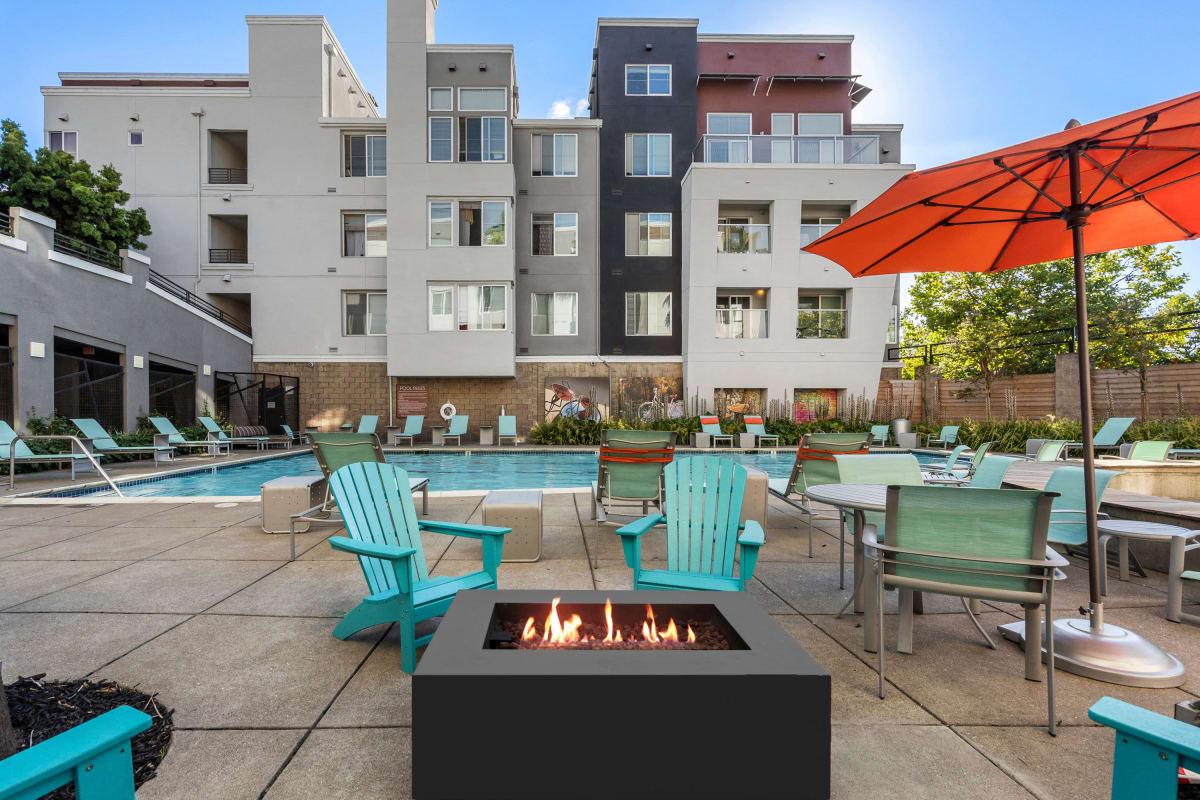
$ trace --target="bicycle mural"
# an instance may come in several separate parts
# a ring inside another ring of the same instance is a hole
[[[594,420],[602,419],[608,416],[610,403],[607,379],[554,377],[546,379],[544,390],[544,402],[545,418],[548,423],[559,417]],[[576,384],[572,387],[572,379]]]
[[[743,389],[719,388],[714,391],[714,408],[719,415],[726,419],[731,419],[748,414],[753,415],[761,415],[765,412],[766,398],[766,389]]]
[[[685,415],[682,378],[663,378],[636,377],[619,379],[617,405],[620,415],[625,418],[646,421],[667,418],[680,418]]]

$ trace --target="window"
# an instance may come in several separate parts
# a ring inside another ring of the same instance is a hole
[[[536,213],[532,215],[532,256],[575,256],[578,252],[578,220],[577,213]]]
[[[531,335],[540,335],[572,336],[577,335],[578,294],[574,292],[555,292],[551,293],[532,293],[531,298]]]
[[[533,134],[531,138],[531,166],[533,176],[575,176],[577,172],[577,134]]]
[[[506,160],[506,121],[504,117],[459,117],[459,162],[502,162]]]
[[[343,294],[344,314],[344,336],[381,336],[386,334],[386,292],[347,292]]]
[[[844,293],[830,294],[805,293],[802,289],[798,296],[798,308],[796,338],[846,338],[846,306]]]
[[[428,110],[433,111],[451,111],[453,104],[453,89],[446,87],[430,87],[428,91],[429,95],[428,102]]]
[[[625,65],[626,95],[652,95],[665,96],[671,94],[671,65]]]
[[[453,119],[449,117],[429,117],[429,162],[449,162],[453,160]]]
[[[788,138],[771,138],[771,163],[791,163],[793,159],[793,143],[791,138],[794,133],[794,116],[790,113],[771,113],[771,132],[772,136]]]
[[[839,135],[843,134],[843,121],[841,113],[799,113],[797,117],[797,135],[811,135],[816,134],[827,135],[832,134]]]
[[[48,147],[53,152],[64,151],[72,155],[77,157],[77,132],[73,131],[47,131]]]
[[[707,160],[716,163],[746,163],[749,159],[749,148],[752,118],[750,113],[708,113],[707,118]]]
[[[626,176],[671,176],[671,134],[626,134]]]
[[[429,288],[429,325],[431,331],[507,330],[507,286],[502,284],[432,284]]]
[[[792,113],[772,113],[770,118],[771,120],[771,134],[775,136],[792,136],[794,133],[794,121]]]
[[[386,176],[386,136],[382,134],[345,134],[344,139],[344,177]]]
[[[630,256],[670,256],[672,252],[671,213],[626,213],[626,244],[625,255]]]
[[[387,214],[382,212],[368,212],[364,213],[343,213],[343,256],[351,257],[364,256],[387,256]]]
[[[506,100],[507,96],[506,88],[459,88],[459,111],[503,111],[507,110]]]
[[[886,344],[895,345],[899,343],[899,331],[900,327],[899,310],[899,306],[892,304],[889,309],[889,313],[887,323]]]
[[[625,296],[626,314],[626,336],[671,336],[672,321],[671,316],[672,294],[668,292],[627,292]]]
[[[143,146],[143,131],[139,130],[131,130],[127,133],[129,134],[128,143],[131,146]]]
[[[429,202],[429,246],[502,246],[507,243],[506,230],[507,203],[502,200],[465,201],[438,200]]]

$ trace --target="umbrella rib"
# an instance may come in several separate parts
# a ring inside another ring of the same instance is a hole
[[[921,204],[928,206],[980,211],[992,211],[1004,213],[1027,214],[1031,212],[1032,208],[1032,204],[1025,209],[972,205],[955,204],[932,201],[927,201]],[[1058,219],[1060,214],[1048,212],[1044,212]]]
[[[1153,152],[1200,152],[1200,148],[1177,146],[1149,145],[1136,145],[1124,146],[1113,144],[1101,143],[1097,143],[1089,146],[1088,150],[1123,150],[1127,149],[1131,150]],[[1160,133],[1160,130],[1153,133]]]
[[[965,226],[1004,223],[1015,223],[1019,225],[1035,222],[1061,220],[1061,215],[1048,215],[1046,216],[1036,217],[1024,216],[1012,218],[965,221],[946,221],[940,224],[946,227]]]
[[[1168,186],[1178,181],[1169,182],[1153,189],[1144,191],[1137,188],[1138,186],[1165,174],[1200,156],[1200,152],[1191,155],[1153,174],[1131,184],[1125,188],[1092,205],[1093,211],[1111,204],[1114,200],[1127,192],[1144,193],[1148,191],[1153,191]]]
[[[1147,115],[1142,129],[1131,141],[1116,160],[1108,167],[1104,174],[1084,200],[1085,205],[1089,203],[1108,179],[1113,176],[1115,170],[1129,154],[1137,142],[1158,119],[1158,114]],[[1087,156],[1086,150],[1083,150],[1084,157],[1098,168],[1103,169],[1095,160]],[[1124,185],[1118,176],[1117,180]]]
[[[993,163],[1002,169],[1014,175],[1022,182],[1031,188],[1041,196],[1055,205],[1061,210],[1065,210],[1066,207],[1054,198],[1049,195],[1042,189],[1036,186],[1026,178],[1016,172],[1003,162],[1003,158],[996,158]],[[1055,156],[1048,156],[1052,158]]]
[[[997,270],[999,262],[1015,238],[1020,228],[1023,223],[1019,222],[1012,230],[997,254],[987,272],[993,272]],[[1067,163],[1065,159],[1060,159],[1054,170],[1047,176],[1043,184],[1043,190],[1056,178],[1061,171],[1062,167]],[[1030,213],[1037,201],[1036,196],[1030,203],[1026,210],[1026,214]]]
[[[1141,198],[1148,206],[1190,238],[1195,236],[1195,232],[1189,230],[1157,206],[1142,194]],[[1127,183],[1117,175],[1113,175],[1112,179],[1119,183],[1124,187],[1129,188]],[[1099,168],[1101,165],[1085,152],[1082,156]],[[1129,202],[1137,199],[1137,196],[1129,198]],[[1107,206],[1107,208],[1112,208],[1115,204]]]

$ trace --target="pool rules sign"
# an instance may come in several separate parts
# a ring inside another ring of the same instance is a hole
[[[396,402],[395,411],[397,418],[401,419],[408,415],[426,415],[428,397],[426,385],[396,384]]]

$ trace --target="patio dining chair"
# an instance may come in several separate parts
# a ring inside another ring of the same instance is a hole
[[[1051,462],[1059,460],[1064,454],[1066,446],[1070,443],[1065,440],[1046,440],[1041,443],[1032,459],[1039,462]]]
[[[862,484],[924,486],[924,477],[917,458],[910,453],[896,454],[840,455],[835,457],[841,484]],[[861,574],[862,532],[855,529],[853,512],[844,512],[843,518],[853,537],[855,564],[855,582],[859,582]],[[874,525],[881,530],[886,518],[883,512],[863,512],[864,525]],[[845,535],[839,537],[839,560],[842,576],[845,571]]]
[[[772,446],[778,446],[779,442],[779,436],[766,433],[762,416],[745,416],[743,419],[747,434],[752,434],[755,438],[755,447],[762,446],[764,442],[770,441]]]
[[[407,439],[410,446],[414,445],[416,437],[421,436],[424,417],[423,415],[407,415],[404,422],[404,426],[401,432],[393,434],[394,443],[398,445],[402,439]]]
[[[99,422],[90,418],[75,418],[70,420],[81,432],[84,443],[91,451],[108,455],[137,455],[148,454],[152,455],[156,469],[159,465],[160,458],[169,461],[174,461],[174,447],[168,444],[145,446],[125,446],[117,444]]]
[[[712,456],[696,456],[673,461],[664,469],[665,505],[662,513],[652,514],[618,529],[626,564],[634,571],[633,582],[636,590],[656,589],[742,591],[753,576],[759,549],[765,541],[761,524],[752,519],[740,524],[747,474],[745,467],[730,460]],[[659,526],[666,526],[667,564],[665,569],[642,569],[641,537]],[[741,566],[734,575],[737,560]]]
[[[938,464],[932,464],[926,467],[921,471],[927,476],[937,478],[957,478],[965,481],[965,470],[955,469],[959,456],[969,448],[964,445],[956,445],[948,454],[944,463]]]
[[[885,424],[873,425],[870,430],[872,438],[872,444],[876,444],[886,446],[888,441],[890,430],[890,425]]]
[[[808,556],[813,558],[813,519],[833,519],[826,515],[818,515],[811,507],[806,492],[807,487],[840,482],[834,456],[840,454],[868,454],[868,440],[864,438],[855,442],[843,442],[813,443],[810,437],[805,437],[797,450],[796,458],[788,479],[768,478],[768,494],[803,513],[808,517]],[[844,518],[838,513],[839,524],[844,528]]]
[[[154,437],[155,445],[169,445],[177,448],[200,449],[208,451],[214,458],[219,455],[222,449],[229,455],[231,449],[230,444],[225,442],[216,442],[208,440],[188,440],[182,435],[167,417],[151,417],[147,420],[152,424],[158,433]]]
[[[956,443],[960,426],[951,426],[947,425],[942,427],[937,437],[930,435],[926,437],[926,447],[936,444],[944,448]]]
[[[295,443],[303,444],[308,443],[307,434],[299,433],[294,432],[290,425],[286,424],[281,424],[281,428],[285,436],[289,437],[292,442]]]
[[[1121,457],[1126,460],[1157,461],[1167,461],[1175,443],[1174,441],[1139,440],[1133,443],[1128,453]]]
[[[650,503],[662,508],[662,484],[664,467],[674,459],[675,435],[673,431],[606,430],[601,430],[601,446],[599,451],[597,480],[592,483],[593,505],[593,518],[597,523],[605,521],[608,513],[613,513],[614,500],[639,507],[642,515],[648,513]]]
[[[1121,439],[1136,420],[1136,418],[1109,418],[1100,429],[1094,435],[1092,445],[1094,453],[1097,449],[1113,450],[1119,449]],[[1068,453],[1072,450],[1083,450],[1083,442],[1068,442],[1066,446]]]
[[[699,435],[707,435],[710,447],[714,447],[720,442],[725,442],[727,446],[733,447],[735,437],[731,434],[724,434],[721,428],[719,419],[716,415],[709,416],[701,415],[699,419],[701,427],[699,434],[693,434],[693,446],[698,446]]]
[[[877,526],[866,525],[863,535],[865,555],[870,564],[866,582],[867,612],[874,615],[876,624],[864,629],[866,649],[877,648],[878,696],[884,698],[883,591],[894,588],[900,591],[897,652],[913,652],[914,592],[959,596],[967,615],[990,648],[996,646],[971,609],[970,601],[988,600],[1020,604],[1024,608],[1026,630],[1042,630],[1042,608],[1047,621],[1053,619],[1053,585],[1060,569],[1069,563],[1046,544],[1054,494],[1029,490],[983,490],[965,491],[923,486],[889,486],[883,543],[878,540]],[[1048,731],[1055,736],[1053,625],[1045,625]],[[1042,679],[1042,648],[1026,647],[1025,678],[1036,682]]]
[[[407,472],[399,466],[361,461],[339,468],[330,478],[330,486],[348,535],[327,540],[333,549],[356,554],[368,586],[368,595],[336,625],[332,635],[343,640],[361,630],[381,624],[397,623],[401,641],[401,670],[412,675],[416,665],[415,649],[428,643],[434,634],[416,635],[415,623],[444,615],[459,590],[497,589],[497,570],[502,556],[503,538],[510,528],[417,519]],[[423,551],[422,531],[476,539],[482,543],[483,569],[466,575],[430,577]]]
[[[1004,477],[1011,465],[1022,460],[1013,456],[991,455],[983,459],[975,470],[966,488],[975,488],[998,489],[1002,487]]]
[[[1050,523],[1049,542],[1065,546],[1069,554],[1086,558],[1087,533],[1084,508],[1084,468],[1075,466],[1063,466],[1054,470],[1046,483],[1045,491],[1057,494],[1053,506]],[[1095,507],[1100,507],[1105,490],[1112,479],[1122,473],[1118,471],[1095,469]],[[1106,563],[1100,572],[1101,594],[1107,596],[1107,545],[1113,536],[1101,533],[1098,539],[1099,549]],[[1129,551],[1132,566],[1142,578],[1146,574],[1135,554]],[[1098,518],[1106,519],[1109,515],[1098,511]]]

